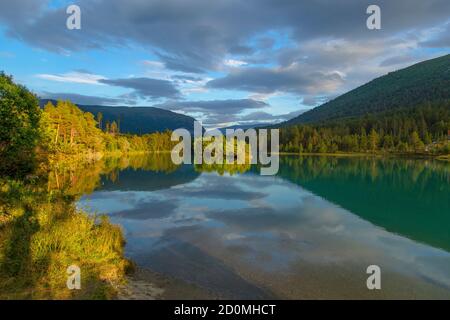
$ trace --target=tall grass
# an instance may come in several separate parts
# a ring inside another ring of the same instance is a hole
[[[120,228],[111,224],[105,216],[93,217],[75,208],[72,197],[56,192],[49,193],[39,182],[27,183],[12,181],[0,181],[0,299],[106,299],[115,297],[117,286],[123,282],[125,273],[130,263],[123,256],[124,239]],[[71,265],[78,265],[81,270],[81,290],[69,290],[66,285],[67,277],[66,269]]]

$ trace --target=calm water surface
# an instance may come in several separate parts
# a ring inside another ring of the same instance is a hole
[[[258,168],[252,167],[241,173],[220,173],[186,165],[177,167],[170,165],[170,157],[152,157],[124,164],[108,163],[101,168],[86,168],[83,174],[85,188],[78,204],[91,212],[107,213],[113,222],[122,225],[127,239],[126,254],[140,266],[195,284],[226,298],[450,298],[450,163],[427,160],[316,157],[282,157],[279,174],[275,176],[260,176]],[[380,266],[382,273],[382,290],[369,291],[366,286],[366,267],[373,264]]]

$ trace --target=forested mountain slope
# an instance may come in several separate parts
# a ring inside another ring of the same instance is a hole
[[[388,74],[373,80],[332,100],[282,124],[283,125],[290,125],[312,123],[322,123],[331,120],[343,119],[361,116],[399,109],[412,108],[427,103],[443,105],[450,105],[450,54],[441,57],[425,61],[397,71]]]

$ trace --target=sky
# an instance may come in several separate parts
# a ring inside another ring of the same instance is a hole
[[[286,120],[336,97],[377,77],[421,61],[450,53],[450,1],[446,0],[339,0],[245,0],[81,0],[77,1],[55,0],[0,0],[0,70],[12,75],[16,81],[26,86],[42,98],[69,99],[75,103],[114,106],[154,106],[194,116],[206,127],[213,128],[239,124],[271,123]],[[65,12],[70,4],[79,5],[81,12],[81,29],[69,30],[65,24],[70,15]],[[381,30],[369,30],[365,22],[370,15],[366,11],[370,4],[379,5],[381,14]]]

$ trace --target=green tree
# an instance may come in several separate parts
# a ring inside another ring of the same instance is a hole
[[[39,141],[40,133],[39,126],[41,111],[36,96],[29,91],[23,86],[14,83],[12,77],[6,75],[2,72],[0,76],[0,174],[8,176],[17,176],[29,173],[34,170],[36,163],[35,149]]]
[[[111,124],[110,129],[110,133],[113,134],[117,134],[119,133],[118,126],[116,121],[113,121]]]
[[[368,141],[365,128],[362,128],[361,132],[360,141],[360,151],[367,151]]]
[[[394,143],[393,138],[392,136],[388,134],[389,135],[385,135],[383,141],[383,149],[388,151],[392,149],[394,147]]]
[[[97,113],[97,117],[96,121],[97,119],[99,129],[102,130],[102,124],[103,114],[100,112]]]
[[[418,131],[415,131],[411,134],[410,143],[416,153],[417,152],[423,151],[424,147],[424,144],[420,138],[418,133],[416,132]]]
[[[376,151],[378,148],[379,140],[379,136],[377,132],[373,129],[371,129],[369,136],[369,146],[371,151]]]

